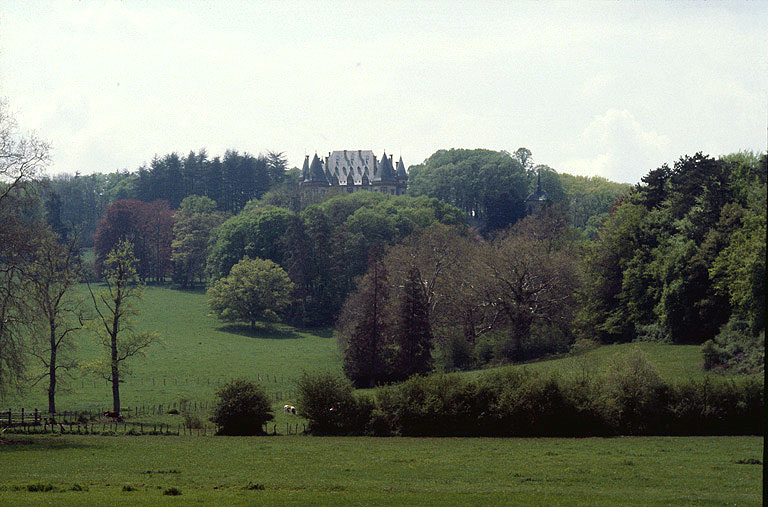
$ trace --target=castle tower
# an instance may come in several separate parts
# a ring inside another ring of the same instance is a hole
[[[547,194],[541,187],[541,170],[539,167],[537,179],[537,189],[527,197],[525,202],[527,215],[538,214],[546,205],[548,201]]]
[[[397,188],[397,195],[405,195],[407,188],[407,184],[408,176],[403,162],[402,157],[400,157],[397,166],[396,170]]]

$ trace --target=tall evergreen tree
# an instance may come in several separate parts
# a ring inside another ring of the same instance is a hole
[[[347,300],[340,318],[341,331],[340,338],[344,347],[344,356],[343,368],[346,375],[358,386],[373,387],[385,379],[387,371],[387,349],[385,340],[388,335],[388,325],[385,315],[387,298],[389,294],[387,270],[377,254],[372,254],[368,272],[362,280],[358,291]]]
[[[397,348],[397,356],[393,377],[400,379],[405,379],[413,375],[428,373],[432,367],[432,336],[429,318],[429,309],[424,285],[418,269],[414,267],[408,271],[408,276],[405,281],[400,300],[398,320],[394,334],[394,343]]]

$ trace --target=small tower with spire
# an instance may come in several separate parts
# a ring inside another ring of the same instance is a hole
[[[397,188],[397,195],[405,195],[407,188],[407,184],[408,176],[401,155],[397,164],[396,170]]]
[[[529,215],[538,214],[546,205],[548,201],[547,194],[541,187],[541,168],[539,168],[537,172],[537,186],[536,191],[532,192],[526,199],[525,203],[526,207],[526,214]]]

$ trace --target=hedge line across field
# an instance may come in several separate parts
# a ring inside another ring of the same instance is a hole
[[[441,375],[413,378],[401,384],[380,388],[372,394],[356,395],[350,383],[345,378],[329,374],[304,374],[299,380],[298,409],[309,421],[308,432],[323,435],[478,436],[520,437],[543,436],[572,437],[634,435],[759,435],[763,431],[764,395],[763,383],[755,378],[732,379],[712,376],[675,383],[664,382],[641,353],[615,358],[607,374],[596,375],[583,372],[569,377],[539,374],[519,369],[467,379],[456,375]]]

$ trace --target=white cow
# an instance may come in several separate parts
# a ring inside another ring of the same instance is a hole
[[[284,406],[284,412],[287,414],[296,415],[296,407],[292,405],[287,404],[285,405]]]

